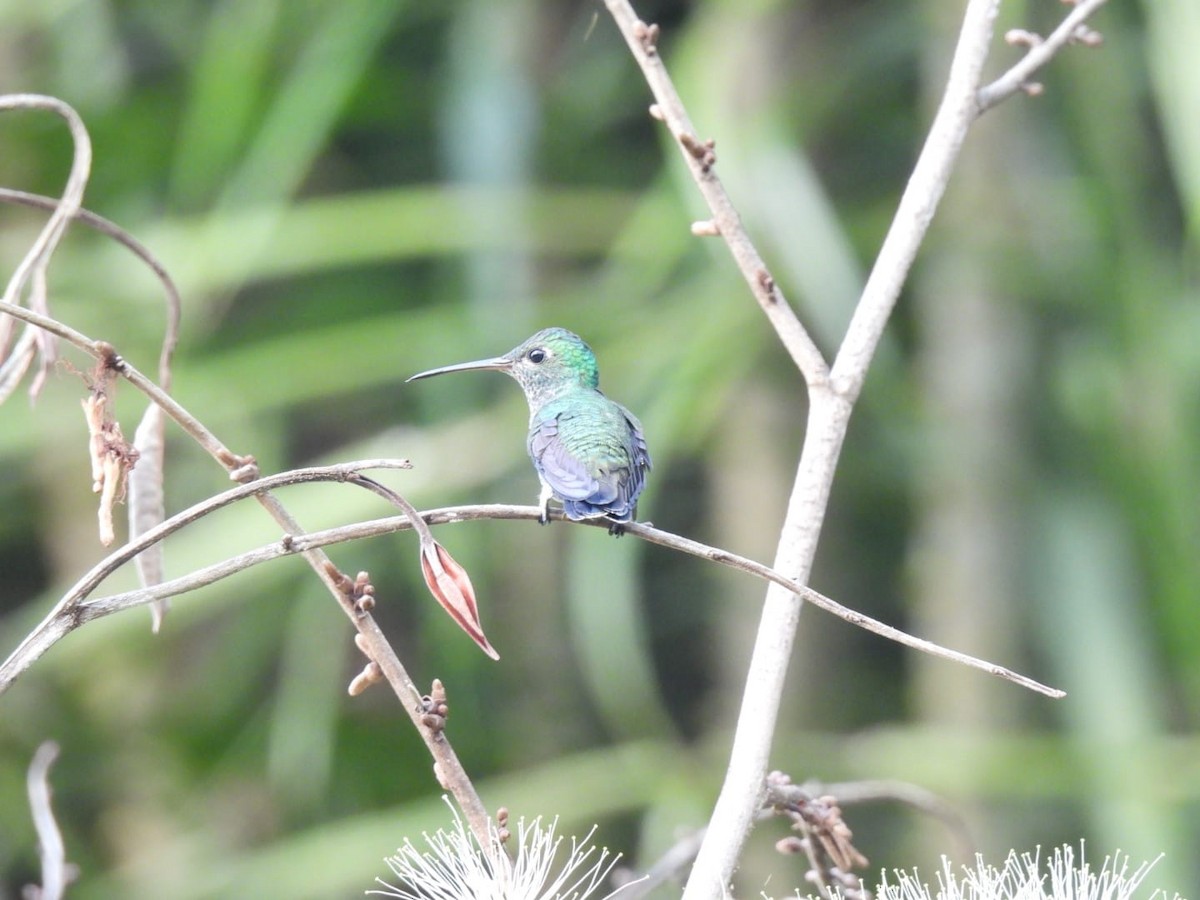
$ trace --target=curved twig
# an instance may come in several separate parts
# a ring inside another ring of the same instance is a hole
[[[830,782],[806,781],[799,787],[812,795],[829,794],[835,796],[841,805],[848,806],[859,804],[886,802],[900,803],[942,822],[950,834],[956,847],[956,854],[964,858],[968,857],[977,845],[966,820],[952,804],[935,792],[916,784],[898,779],[867,779],[850,782]]]
[[[244,499],[286,486],[323,481],[348,481],[356,473],[366,469],[402,469],[412,467],[406,459],[370,459],[329,466],[300,469],[261,478],[209,498],[175,515],[107,556],[81,577],[52,608],[40,625],[33,630],[0,667],[0,694],[46,650],[39,635],[52,627],[54,622],[65,617],[78,618],[71,610],[120,567],[172,534],[215,511]],[[35,646],[41,649],[36,655],[29,656]]]
[[[91,338],[56,319],[5,301],[0,301],[0,311],[56,335],[99,361],[103,361],[156,404],[207,452],[228,470],[233,471],[246,464],[246,460],[232,452],[202,423],[168,393],[116,352],[111,344]]]
[[[89,135],[81,118],[71,106],[58,98],[35,94],[0,95],[0,111],[22,109],[51,111],[63,118],[70,132],[73,145],[72,165],[61,199],[54,204],[54,211],[15,270],[4,291],[3,302],[10,304],[19,304],[28,284],[30,308],[48,315],[46,292],[46,268],[69,222],[80,209],[91,168],[92,149]],[[5,340],[0,338],[0,403],[15,387],[33,361],[35,347],[40,351],[41,367],[31,387],[31,395],[36,397],[56,356],[55,343],[50,333],[27,328],[13,354],[5,359]]]
[[[150,269],[162,284],[167,302],[167,324],[159,364],[159,382],[165,388],[169,388],[171,356],[177,343],[181,310],[181,298],[177,287],[166,268],[149,249],[131,234],[112,221],[82,207],[73,212],[74,220],[112,239],[130,251]],[[58,209],[59,201],[54,198],[8,188],[0,187],[0,202],[12,203],[48,211]]]

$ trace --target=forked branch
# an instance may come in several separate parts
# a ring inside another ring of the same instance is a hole
[[[775,568],[803,580],[811,568],[828,501],[829,491],[854,404],[902,288],[942,196],[970,126],[983,110],[1022,88],[1031,73],[1080,32],[1081,24],[1104,0],[1080,1],[1052,36],[1033,47],[1023,60],[993,86],[981,91],[981,72],[989,51],[999,0],[968,0],[943,99],[832,367],[827,365],[782,295],[744,230],[732,204],[714,173],[715,144],[699,139],[658,52],[659,28],[641,21],[627,0],[604,0],[656,99],[652,112],[665,122],[680,146],[688,169],[714,217],[692,230],[699,235],[722,234],[758,302],[806,380],[810,394],[810,414],[804,445],[779,542]],[[764,788],[764,778],[788,661],[801,609],[792,596],[780,595],[776,582],[767,592],[726,778],[685,893],[685,900],[715,900],[725,896]]]

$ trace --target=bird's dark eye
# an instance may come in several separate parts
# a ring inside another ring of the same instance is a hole
[[[535,364],[540,364],[546,359],[547,355],[546,351],[541,348],[535,348],[528,351],[527,356],[529,361]]]

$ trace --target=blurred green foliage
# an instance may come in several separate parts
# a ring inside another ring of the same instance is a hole
[[[604,388],[642,417],[657,464],[640,512],[659,526],[769,561],[803,437],[804,389],[718,242],[689,236],[703,210],[662,130],[646,115],[648,92],[600,5],[462,0],[440,4],[255,0],[0,1],[0,91],[53,93],[80,110],[96,146],[87,206],[129,229],[157,253],[182,285],[186,314],[174,385],[179,401],[265,470],[370,456],[407,456],[417,468],[386,479],[421,506],[534,499],[519,391],[499,375],[402,385],[418,369],[499,353],[548,323],[580,331],[599,353]],[[1186,895],[1200,889],[1200,489],[1200,317],[1196,266],[1200,213],[1200,21],[1192,0],[1110,4],[1095,21],[1105,46],[1069,49],[1042,74],[1044,96],[1010,100],[977,124],[864,393],[845,449],[813,584],[842,603],[1067,689],[1057,704],[950,664],[921,659],[812,611],[806,612],[772,763],[798,779],[902,778],[938,792],[966,816],[975,846],[992,855],[1086,838],[1090,853],[1169,854],[1150,881]],[[35,746],[50,737],[63,745],[52,783],[80,898],[349,897],[367,888],[396,844],[448,821],[425,749],[386,689],[349,700],[343,687],[362,664],[344,619],[300,561],[288,559],[177,600],[161,636],[137,612],[98,622],[66,638],[0,699],[0,898],[39,878],[23,778]],[[763,585],[596,529],[477,521],[438,533],[472,575],[499,663],[485,659],[424,592],[409,534],[334,549],[343,569],[371,571],[382,625],[421,684],[441,677],[451,696],[450,736],[490,807],[558,816],[644,867],[705,818],[720,782]],[[834,352],[939,95],[962,3],[803,1],[640,3],[702,135],[716,137],[720,172],[778,280],[828,352]],[[16,396],[0,412],[0,641],[6,654],[79,574],[100,558],[76,374],[62,367],[34,408]],[[123,249],[76,227],[55,258],[50,281],[55,315],[153,371],[164,313],[157,283]],[[887,803],[847,811],[873,867],[923,867],[963,845],[939,823]],[[72,151],[60,123],[43,114],[0,116],[0,185],[59,194]],[[172,576],[277,538],[277,528],[251,505],[224,511],[167,543]],[[374,497],[344,487],[310,486],[283,497],[309,529],[389,514]],[[176,511],[227,486],[220,469],[175,431],[168,446],[168,510]],[[738,878],[742,897],[800,886],[801,864],[771,850],[784,825],[760,825]],[[1017,59],[1003,29],[1053,27],[1060,3],[1005,3],[989,72]],[[0,208],[0,260],[9,274],[43,219],[27,209]],[[123,387],[116,408],[129,433],[144,403]]]

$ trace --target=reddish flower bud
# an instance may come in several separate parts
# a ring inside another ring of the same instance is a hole
[[[479,619],[474,590],[466,571],[438,542],[434,541],[427,545],[423,543],[421,550],[421,566],[426,583],[433,595],[448,613],[482,650],[492,658],[498,660],[500,656],[491,645],[484,633]]]

